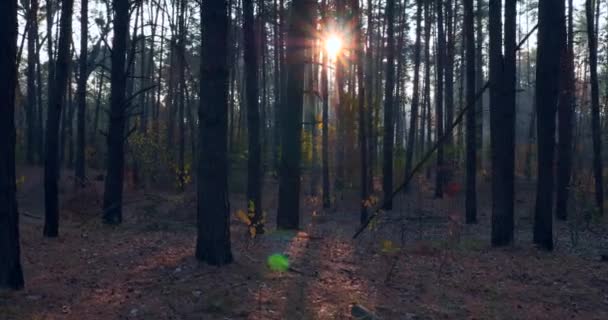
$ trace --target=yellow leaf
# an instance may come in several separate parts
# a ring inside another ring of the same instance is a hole
[[[248,225],[251,225],[251,220],[246,213],[242,210],[238,210],[236,213],[237,218],[242,222]]]

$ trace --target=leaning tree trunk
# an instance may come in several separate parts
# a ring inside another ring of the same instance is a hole
[[[597,209],[600,214],[603,214],[603,204],[604,200],[603,187],[602,150],[600,118],[599,87],[598,76],[597,37],[598,37],[595,26],[594,9],[594,2],[600,0],[586,0],[586,15],[589,52],[590,81],[591,83],[591,122],[593,142],[593,169],[595,180],[595,194]]]
[[[228,49],[227,39],[229,19],[227,13],[227,2],[223,0],[205,0],[201,9],[202,33],[200,99],[199,114],[200,148],[197,183],[198,187],[197,193],[198,199],[197,211],[198,217],[198,233],[196,249],[196,258],[212,265],[223,265],[231,263],[233,259],[230,241],[230,230],[228,184],[228,163],[227,146],[228,138],[227,134],[228,120],[227,116],[228,106],[227,102],[228,86],[228,67],[227,63]]]
[[[301,159],[301,136],[303,104],[303,96],[304,74],[306,63],[306,50],[309,43],[309,29],[312,24],[311,18],[312,16],[313,4],[311,0],[292,0],[292,12],[297,12],[297,15],[292,15],[288,28],[286,55],[286,68],[287,78],[285,98],[281,107],[282,116],[281,129],[283,133],[281,147],[282,151],[281,158],[281,167],[279,181],[279,201],[277,217],[277,227],[285,229],[297,229],[299,225],[300,165]]]
[[[17,0],[5,0],[0,2],[0,75],[0,112],[2,116],[0,120],[0,289],[19,289],[23,287],[24,282],[20,258],[19,231],[19,217],[16,197],[15,146],[16,134],[14,117],[15,109],[15,97],[17,77],[16,59],[17,55]]]
[[[393,174],[393,138],[394,134],[393,105],[394,100],[393,96],[395,71],[394,68],[395,43],[394,34],[394,18],[395,0],[387,0],[386,14],[387,24],[386,66],[386,82],[384,96],[384,124],[383,147],[383,181],[384,203],[384,210],[392,210]]]
[[[560,58],[560,32],[556,32],[564,21],[564,1],[558,1],[559,5],[555,6],[554,0],[539,0],[538,40],[537,59],[536,86],[537,130],[538,141],[537,145],[538,151],[538,159],[537,164],[538,176],[534,226],[534,243],[546,250],[553,250],[553,216],[552,212],[553,200],[554,178],[553,166],[555,143],[555,118],[559,94]]]
[[[58,237],[59,211],[58,190],[59,170],[59,125],[61,114],[68,78],[70,58],[70,46],[72,34],[72,22],[73,0],[63,0],[60,21],[60,25],[58,49],[55,74],[55,78],[50,82],[51,86],[49,92],[49,103],[47,113],[46,147],[45,170],[44,182],[45,190],[45,216],[44,235],[48,237]]]
[[[126,110],[129,104],[125,99],[126,81],[127,76],[126,69],[126,60],[129,20],[129,2],[122,0],[113,0],[114,14],[114,36],[112,44],[111,61],[112,65],[111,74],[110,119],[107,135],[107,142],[108,150],[103,209],[103,219],[106,224],[120,224],[122,220],[122,207],[124,170],[124,161],[125,129],[127,118]]]

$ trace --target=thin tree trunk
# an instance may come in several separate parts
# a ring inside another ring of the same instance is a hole
[[[561,41],[562,48],[561,67],[560,95],[558,107],[558,136],[559,138],[557,148],[557,176],[556,199],[556,209],[555,214],[558,219],[565,220],[568,214],[568,206],[570,182],[572,173],[573,123],[575,104],[574,93],[574,67],[573,22],[573,0],[569,0],[568,22],[568,28],[564,25],[561,31],[563,33]]]
[[[384,96],[384,122],[383,145],[383,181],[384,205],[384,210],[392,210],[393,177],[393,158],[394,128],[393,109],[394,98],[393,96],[395,75],[394,64],[395,45],[394,32],[394,22],[395,0],[388,0],[386,8],[387,30],[386,61],[386,80]]]
[[[254,10],[253,0],[243,0],[243,21],[244,43],[244,56],[246,79],[246,96],[248,132],[248,156],[247,191],[247,201],[248,213],[253,216],[251,223],[258,233],[263,231],[262,208],[261,171],[260,114],[258,87],[258,62],[257,58],[258,44],[255,37],[254,24]]]
[[[435,97],[436,121],[436,140],[440,139],[444,134],[444,115],[443,111],[444,79],[445,44],[444,23],[442,0],[436,0],[437,20],[437,65],[436,67],[437,73]],[[435,198],[443,198],[443,188],[445,172],[444,163],[444,149],[443,144],[440,144],[437,150],[437,161],[435,191]]]
[[[410,122],[407,143],[404,175],[407,177],[410,173],[412,166],[413,156],[416,145],[415,140],[418,128],[417,126],[419,115],[420,88],[419,90],[420,76],[421,44],[421,31],[422,11],[423,7],[421,0],[417,0],[416,23],[416,36],[414,48],[414,69],[413,92],[410,117]]]
[[[603,215],[603,204],[604,200],[603,187],[602,148],[600,118],[599,85],[598,75],[597,30],[595,26],[594,9],[594,2],[600,0],[586,0],[586,15],[589,52],[590,81],[591,85],[591,126],[593,141],[593,169],[595,181],[595,197],[597,209],[600,215]]]
[[[466,223],[471,224],[477,222],[477,200],[476,177],[477,156],[476,153],[477,149],[476,134],[476,108],[470,106],[475,101],[476,81],[475,49],[473,0],[463,0],[464,10],[464,32],[466,51],[466,105],[470,107],[466,112],[466,192],[465,201]]]
[[[330,195],[329,158],[329,118],[328,73],[328,59],[327,52],[323,52],[321,76],[321,86],[322,104],[323,102],[322,111],[322,177],[323,207],[328,209],[331,205]],[[327,30],[327,5],[326,0],[323,0],[321,8],[323,30]]]
[[[75,171],[75,181],[77,185],[83,186],[85,178],[85,154],[86,142],[85,133],[86,105],[86,87],[88,75],[87,67],[88,51],[88,0],[81,0],[81,17],[80,21],[81,27],[81,35],[79,66],[79,73],[77,93],[78,106],[77,119],[77,145]]]

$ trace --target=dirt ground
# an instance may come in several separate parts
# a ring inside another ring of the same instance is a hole
[[[424,182],[419,181],[409,194],[397,197],[393,211],[383,213],[360,238],[352,239],[359,220],[355,191],[345,192],[337,197],[337,206],[327,211],[321,210],[318,198],[306,196],[302,210],[302,230],[298,232],[275,231],[273,223],[276,204],[275,187],[269,177],[265,193],[269,224],[265,235],[251,239],[244,224],[233,218],[232,229],[234,263],[221,268],[208,266],[194,259],[196,201],[192,189],[183,194],[128,190],[125,199],[125,223],[116,227],[103,226],[98,218],[102,183],[97,182],[84,191],[74,195],[67,180],[62,183],[62,213],[59,239],[42,238],[43,196],[39,168],[20,168],[20,175],[26,177],[20,186],[22,257],[27,287],[18,293],[0,293],[0,319],[333,319],[352,319],[352,305],[363,306],[384,319],[608,319],[608,262],[600,261],[608,246],[608,232],[601,222],[575,231],[571,223],[555,222],[556,250],[551,253],[539,251],[531,245],[532,186],[524,182],[518,184],[516,246],[504,249],[489,248],[489,202],[486,187],[480,187],[480,223],[472,226],[462,224],[462,195],[455,194],[442,200],[433,199]],[[289,255],[291,269],[286,272],[272,272],[266,265],[267,257],[275,252]],[[242,195],[233,195],[231,210],[246,209]]]

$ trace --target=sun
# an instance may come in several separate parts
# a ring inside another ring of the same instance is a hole
[[[325,41],[325,49],[328,55],[328,56],[332,58],[337,56],[337,55],[340,51],[342,47],[342,40],[339,36],[335,35],[330,35]]]

